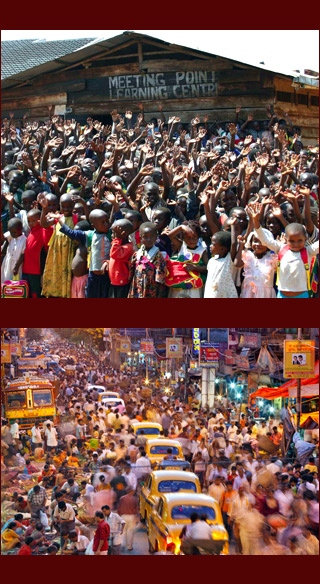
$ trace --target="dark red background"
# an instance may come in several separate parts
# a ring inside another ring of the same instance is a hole
[[[1,326],[44,327],[140,326],[157,327],[213,326],[264,327],[318,326],[319,300],[284,303],[271,300],[240,301],[235,300],[197,301],[187,300],[175,302],[166,300],[137,302],[139,300],[82,300],[75,302],[68,300],[40,300],[27,301],[2,304]],[[295,29],[297,25],[295,3],[287,1],[275,4],[268,2],[225,2],[219,3],[156,2],[136,1],[131,3],[93,2],[34,2],[1,3],[2,29],[31,29],[42,30],[53,29],[74,30],[112,28],[132,30],[145,29],[242,29],[247,37],[252,29],[280,30],[270,33],[269,43],[278,46],[281,52],[281,29]],[[165,560],[146,556],[100,559],[101,565],[85,558],[51,559],[39,556],[28,561],[27,566],[8,556],[2,557],[1,569],[7,568],[9,580],[24,583],[39,581],[51,584],[61,581],[71,583],[88,581],[92,583],[110,581],[120,584],[135,581],[155,584],[208,581],[218,580],[237,583],[244,580],[264,584],[278,579],[287,581],[293,578],[295,582],[315,577],[317,570],[317,557],[265,557],[231,556],[227,558],[189,557]],[[232,34],[226,33],[225,46],[233,42]],[[299,43],[299,33],[292,33],[292,43]],[[299,13],[301,17],[308,8],[300,4]]]

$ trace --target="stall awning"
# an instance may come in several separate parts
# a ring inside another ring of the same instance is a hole
[[[297,397],[297,380],[293,379],[294,380],[290,380],[277,388],[261,387],[256,391],[250,394],[250,399],[260,397],[265,399],[272,400],[281,397]],[[319,396],[319,361],[318,361],[315,368],[316,374],[313,378],[305,379],[301,380],[301,396],[304,397]]]

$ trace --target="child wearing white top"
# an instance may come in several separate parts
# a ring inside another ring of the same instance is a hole
[[[256,235],[263,245],[279,254],[278,273],[278,298],[308,298],[310,289],[309,274],[309,267],[312,257],[319,253],[319,240],[310,245],[306,245],[307,238],[307,234],[304,226],[298,223],[291,223],[287,225],[285,231],[286,243],[274,239],[271,233],[260,226],[260,218],[261,204],[250,205]]]
[[[232,269],[235,261],[241,250],[237,252],[237,240],[235,230],[236,217],[230,220],[231,228],[231,234],[227,231],[219,231],[212,236],[210,250],[212,256],[207,265],[208,271],[204,294],[204,298],[238,298],[238,294],[234,282],[232,275]]]
[[[13,280],[14,276],[17,276],[17,279],[21,279],[22,275],[22,267],[27,238],[22,232],[22,223],[20,219],[16,218],[12,218],[8,223],[8,230],[4,235],[4,242],[1,249],[1,256],[5,255],[1,268],[1,283],[7,280]]]

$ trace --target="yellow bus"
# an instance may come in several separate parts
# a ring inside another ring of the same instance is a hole
[[[57,415],[55,403],[55,385],[47,379],[36,376],[32,376],[27,373],[21,377],[17,378],[10,382],[4,390],[4,412],[5,418],[9,421],[13,419],[16,420],[21,428],[31,428],[37,421],[41,425],[47,420],[52,420],[55,425],[57,421]]]

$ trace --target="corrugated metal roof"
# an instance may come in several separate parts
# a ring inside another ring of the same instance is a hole
[[[168,42],[149,35],[128,31],[124,32],[111,38],[92,38],[61,41],[5,41],[1,42],[2,54],[2,88],[13,87],[18,84],[43,74],[57,71],[97,56],[130,40],[138,40],[148,42],[149,39],[177,52],[181,49],[191,51],[200,57],[223,57],[235,65],[246,66],[271,72],[280,76],[295,79],[299,74],[275,71],[264,66],[257,66],[200,50]],[[28,56],[26,59],[26,49],[19,48],[19,43],[31,43]],[[313,85],[318,86],[319,81],[311,77]],[[21,60],[17,59],[16,52],[21,55]],[[40,48],[40,55],[37,54]]]
[[[1,79],[9,78],[33,69],[50,61],[67,55],[88,44],[93,38],[80,38],[82,39],[59,40],[51,41],[32,39],[13,40],[1,42]]]

